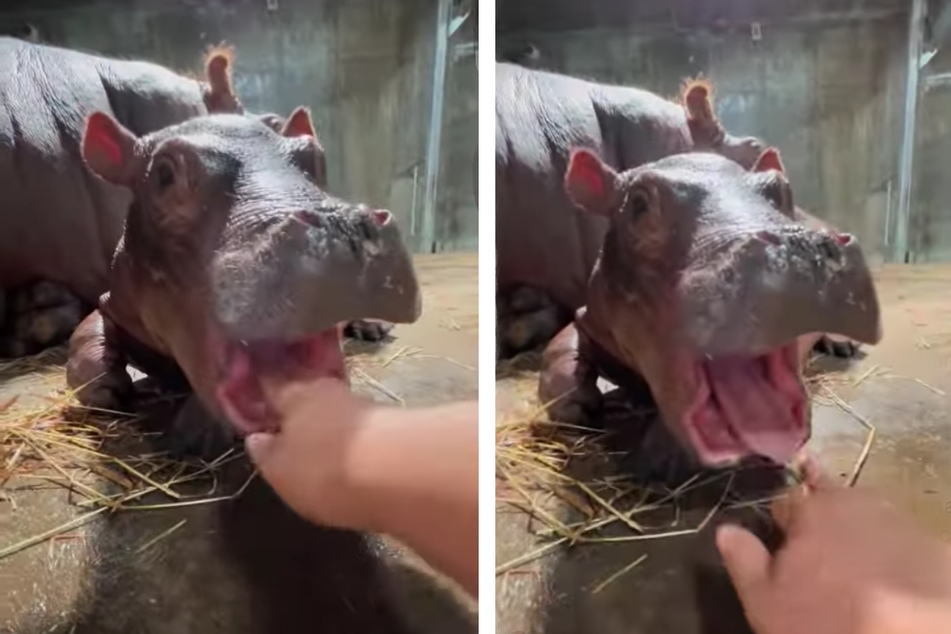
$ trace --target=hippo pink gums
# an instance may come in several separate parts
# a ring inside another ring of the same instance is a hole
[[[881,338],[879,308],[873,282],[857,240],[852,235],[805,227],[797,221],[792,194],[776,150],[766,150],[750,171],[717,154],[689,153],[672,156],[619,174],[588,149],[573,152],[564,181],[568,196],[583,212],[606,219],[608,227],[589,282],[585,304],[572,324],[552,341],[545,354],[539,393],[556,419],[576,419],[597,410],[600,394],[595,382],[602,375],[623,387],[641,379],[646,382],[666,424],[704,465],[718,466],[756,454],[783,463],[810,437],[810,409],[800,372],[803,357],[820,333],[833,332],[873,345]]]
[[[749,170],[766,147],[759,139],[729,135],[714,114],[711,84],[699,80],[686,83],[679,103],[671,102],[649,92],[635,88],[605,85],[500,62],[497,67],[496,136],[496,176],[498,335],[500,357],[544,344],[571,320],[572,313],[585,303],[588,280],[608,226],[603,216],[579,213],[565,194],[562,183],[571,148],[585,147],[596,151],[608,165],[621,172],[680,152],[701,151],[718,153]],[[821,339],[822,348],[837,354],[851,354],[852,344]]]
[[[218,47],[206,55],[204,79],[192,79],[152,63],[127,60],[116,60],[0,36],[0,65],[6,70],[0,78],[0,181],[5,195],[0,212],[0,357],[33,353],[66,338],[107,289],[110,263],[121,235],[130,192],[93,176],[83,164],[79,146],[86,118],[96,110],[108,113],[136,135],[144,135],[196,116],[212,113],[245,113],[231,83],[232,50]],[[378,339],[389,328],[387,324],[353,324],[349,334]],[[284,120],[269,113],[259,118],[278,131]]]
[[[421,309],[419,290],[410,259],[391,213],[340,200],[324,192],[324,158],[307,109],[299,108],[288,119],[279,133],[266,121],[239,115],[214,115],[197,118],[139,137],[105,113],[94,113],[88,121],[82,144],[82,156],[96,175],[133,193],[123,235],[112,262],[109,287],[97,310],[84,320],[71,339],[67,380],[85,403],[111,407],[132,389],[125,366],[128,362],[155,377],[174,377],[181,370],[207,412],[230,419],[239,432],[257,431],[271,424],[260,386],[261,377],[293,378],[331,376],[347,378],[337,324],[363,316],[403,323],[416,321]]]

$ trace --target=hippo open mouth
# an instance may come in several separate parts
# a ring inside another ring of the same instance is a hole
[[[294,340],[272,339],[257,340],[250,342],[232,342],[224,346],[221,358],[221,373],[216,390],[217,397],[227,416],[241,432],[247,434],[268,429],[274,424],[262,387],[262,378],[290,380],[333,378],[348,382],[348,376],[341,346],[341,327],[334,327],[319,333]]]
[[[697,387],[695,400],[684,416],[684,428],[700,459],[707,465],[735,460],[750,454],[762,455],[782,464],[809,439],[809,426],[806,410],[806,396],[798,375],[798,345],[794,342],[758,356],[728,355],[708,358],[696,364],[695,373]]]

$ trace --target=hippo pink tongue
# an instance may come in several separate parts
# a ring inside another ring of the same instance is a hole
[[[751,453],[762,455],[784,464],[801,446],[805,439],[805,427],[802,415],[803,397],[797,380],[785,359],[785,351],[777,350],[760,357],[726,357],[709,360],[702,366],[708,400],[699,413],[698,422],[704,427],[698,430],[711,453],[733,453],[739,456]]]
[[[232,346],[224,368],[224,374],[218,386],[218,398],[227,416],[240,431],[249,433],[273,426],[271,415],[261,387],[261,377],[282,380],[298,380],[324,378],[335,378],[346,381],[347,375],[338,329],[333,328],[319,334],[295,341],[267,340]]]

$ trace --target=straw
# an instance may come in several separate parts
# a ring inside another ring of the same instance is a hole
[[[615,573],[599,584],[592,590],[591,594],[596,594],[602,591],[609,585],[642,563],[648,558],[648,554],[643,554],[625,567]]]

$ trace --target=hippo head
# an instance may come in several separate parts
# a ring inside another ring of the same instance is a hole
[[[712,85],[702,80],[693,80],[685,84],[681,98],[690,132],[695,148],[700,151],[717,153],[737,163],[746,169],[751,169],[765,149],[765,145],[756,137],[736,137],[728,134],[715,114],[712,95]]]
[[[366,317],[404,324],[418,319],[422,305],[415,273],[392,214],[387,211],[347,202],[326,193],[324,157],[307,110],[299,107],[278,132],[258,118],[241,115],[213,115],[196,118],[139,138],[102,112],[88,118],[82,149],[87,164],[98,176],[132,190],[133,196],[122,241],[115,255],[111,296],[102,301],[106,314],[132,313],[145,338],[175,359],[206,406],[215,414],[225,414],[242,433],[262,429],[270,418],[261,391],[261,378],[296,379],[329,376],[347,379],[339,337],[340,323]]]
[[[577,206],[610,220],[600,258],[591,277],[586,320],[593,332],[601,332],[616,358],[645,378],[666,424],[703,464],[717,467],[755,454],[785,463],[810,436],[811,413],[802,379],[798,340],[819,333],[839,334],[872,345],[881,338],[879,308],[873,282],[857,240],[851,235],[806,228],[794,222],[792,193],[775,150],[769,148],[749,172],[720,155],[703,153],[681,154],[619,174],[586,149],[573,152],[566,176],[566,191]]]

